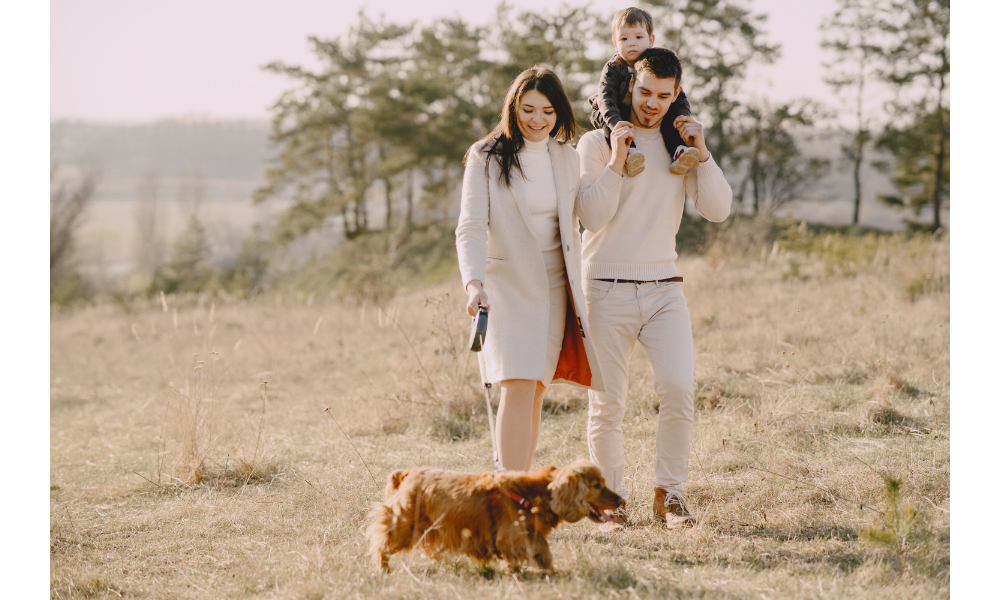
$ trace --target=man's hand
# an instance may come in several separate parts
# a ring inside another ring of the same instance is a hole
[[[705,144],[703,125],[691,116],[682,116],[676,118],[674,122],[674,126],[678,131],[682,139],[689,146],[697,148],[701,154],[700,162],[706,162],[710,155]]]
[[[625,165],[630,144],[634,138],[634,127],[631,123],[624,121],[620,121],[613,129],[610,136],[611,154],[611,159],[608,165],[614,172],[620,175],[624,174]]]
[[[467,313],[474,318],[477,314],[480,306],[489,309],[488,299],[482,284],[479,280],[473,280],[468,283],[466,287],[469,298],[467,306]]]

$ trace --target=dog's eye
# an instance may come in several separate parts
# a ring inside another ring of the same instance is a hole
[[[593,488],[598,489],[600,488],[600,484],[598,483],[594,483],[592,486]]]

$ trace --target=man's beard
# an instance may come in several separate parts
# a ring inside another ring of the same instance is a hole
[[[658,118],[653,122],[647,125],[642,123],[647,117],[642,113],[641,109],[633,105],[631,109],[639,126],[643,128],[652,129],[658,129],[666,115],[666,112],[662,112],[657,115]]]

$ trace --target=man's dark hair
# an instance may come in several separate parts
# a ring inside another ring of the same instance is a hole
[[[642,71],[647,72],[659,79],[674,78],[675,82],[675,89],[681,84],[682,69],[680,60],[674,52],[668,49],[656,47],[651,47],[644,51],[634,63],[634,67],[636,74]]]

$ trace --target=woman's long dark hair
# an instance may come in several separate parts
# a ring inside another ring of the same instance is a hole
[[[508,188],[511,184],[511,173],[514,168],[523,175],[518,153],[524,146],[524,139],[517,120],[518,105],[524,93],[531,90],[537,90],[545,96],[553,106],[556,117],[556,123],[549,135],[559,141],[564,143],[575,139],[577,123],[569,100],[558,77],[552,69],[543,65],[537,65],[522,72],[513,82],[506,95],[499,122],[493,131],[477,142],[476,146],[483,142],[494,142],[485,149],[487,171],[491,156],[499,162],[501,179]],[[471,152],[471,147],[463,160],[463,166],[468,159]]]

